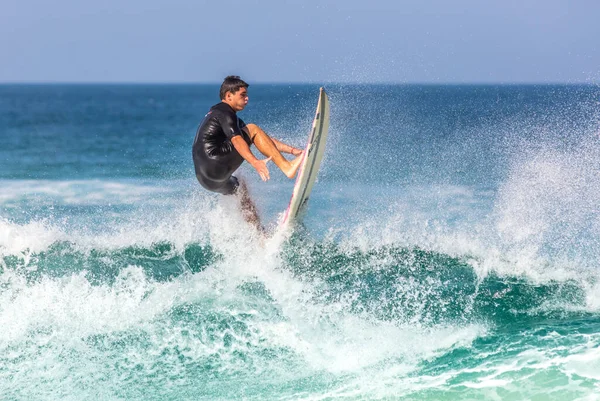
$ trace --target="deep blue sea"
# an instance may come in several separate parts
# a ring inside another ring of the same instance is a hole
[[[242,218],[235,199],[205,192],[196,181],[190,151],[196,129],[209,107],[218,102],[218,85],[0,85],[0,400],[558,400],[600,400],[600,88],[592,85],[325,85],[331,101],[331,123],[325,158],[303,223],[289,236],[275,235],[264,242]],[[319,85],[250,85],[248,106],[239,117],[259,125],[272,136],[298,147],[304,146],[316,108]],[[270,163],[271,180],[265,183],[247,163],[238,171],[248,182],[265,226],[273,232],[290,199],[293,183]]]

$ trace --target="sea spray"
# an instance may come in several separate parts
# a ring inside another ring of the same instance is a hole
[[[332,101],[331,134],[323,169],[309,203],[309,213],[293,234],[263,239],[243,219],[235,199],[208,193],[196,184],[189,152],[195,129],[204,111],[214,103],[215,88],[207,86],[100,87],[50,86],[28,89],[2,112],[2,133],[10,133],[9,147],[0,148],[0,386],[2,399],[120,400],[341,399],[595,399],[598,391],[598,351],[600,340],[598,260],[598,88],[590,86],[373,85],[327,87]],[[241,117],[292,143],[304,143],[317,85],[252,85],[265,103],[252,103]],[[249,166],[241,168],[268,231],[276,231],[278,217],[285,209],[293,183],[272,169],[272,180],[263,184]],[[27,107],[27,96],[35,96],[39,105],[35,112]],[[149,99],[161,99],[162,108],[148,107]],[[54,90],[64,92],[58,102]]]

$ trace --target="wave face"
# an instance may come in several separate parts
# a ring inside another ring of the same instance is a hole
[[[594,400],[600,383],[600,136],[597,87],[583,86],[331,86],[332,122],[326,158],[303,224],[291,236],[274,235],[263,241],[244,221],[234,199],[204,192],[194,180],[190,149],[197,123],[215,99],[218,88],[207,86],[48,86],[0,86],[0,134],[7,147],[0,149],[0,397],[9,400],[160,400],[497,399]],[[250,105],[241,118],[260,125],[275,136],[300,147],[309,129],[318,88],[307,86],[252,86]],[[239,172],[247,179],[265,225],[274,232],[293,185],[271,167],[272,180],[264,184],[247,165]]]

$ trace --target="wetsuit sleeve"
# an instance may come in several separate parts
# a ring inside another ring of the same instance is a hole
[[[242,129],[246,127],[246,126],[245,122],[242,119],[238,118],[238,122],[239,126],[242,131],[242,136],[248,145],[251,145],[252,142],[247,131],[245,131]]]
[[[234,113],[228,114],[230,113],[219,113],[218,119],[222,129],[226,137],[230,140],[235,136],[242,135],[242,131],[237,117]]]
[[[245,127],[246,127],[246,125],[244,121],[240,118],[238,116],[238,122],[240,129],[241,129]]]

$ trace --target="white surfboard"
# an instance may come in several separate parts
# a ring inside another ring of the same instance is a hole
[[[315,117],[312,126],[307,145],[303,154],[303,159],[298,171],[295,184],[289,204],[280,227],[284,229],[292,225],[301,218],[306,209],[306,205],[309,199],[323,156],[328,132],[330,111],[328,98],[323,88],[320,88],[320,94]]]

